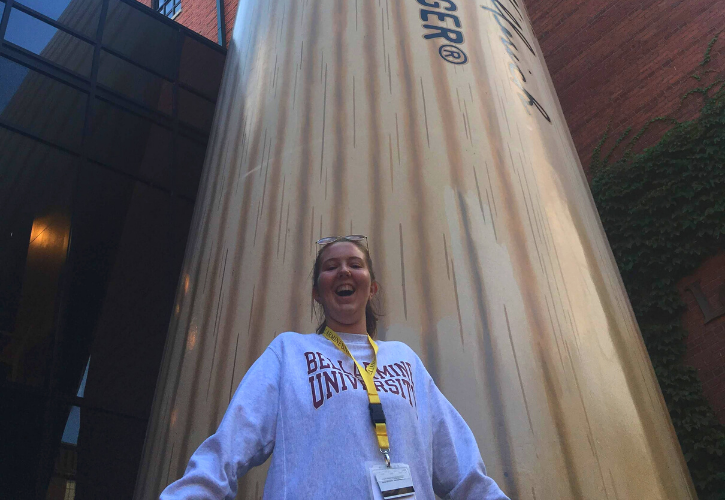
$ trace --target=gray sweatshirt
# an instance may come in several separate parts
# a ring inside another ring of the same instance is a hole
[[[340,499],[342,494],[349,500],[373,498],[368,467],[385,463],[378,447],[368,408],[368,397],[361,378],[352,360],[321,335],[288,332],[278,335],[248,371],[239,385],[216,432],[202,443],[192,456],[183,477],[167,487],[160,500],[234,499],[237,489],[237,479],[253,467],[261,464],[273,453],[264,491],[264,500]],[[418,357],[406,344],[394,341],[379,341],[375,382],[386,416],[392,462],[410,465],[417,500],[434,500],[434,493],[443,498],[475,500],[502,500],[507,498],[492,479],[488,477],[473,434],[461,416],[441,393]],[[363,335],[339,333],[353,355],[365,367],[372,359],[372,349]]]

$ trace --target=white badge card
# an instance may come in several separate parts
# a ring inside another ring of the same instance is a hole
[[[415,496],[410,467],[405,464],[391,464],[390,469],[384,465],[375,465],[370,468],[371,484],[373,492],[373,500],[391,500],[395,499],[408,500],[414,500]]]

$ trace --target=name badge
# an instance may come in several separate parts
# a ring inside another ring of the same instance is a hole
[[[393,464],[389,468],[384,465],[376,465],[371,467],[370,470],[373,494],[373,500],[388,500],[397,499],[414,500],[415,496],[410,467],[405,464]]]

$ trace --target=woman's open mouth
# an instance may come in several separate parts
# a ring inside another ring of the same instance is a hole
[[[347,297],[352,295],[355,291],[354,287],[352,285],[346,284],[347,285],[342,285],[337,288],[335,292],[338,296],[343,297]]]

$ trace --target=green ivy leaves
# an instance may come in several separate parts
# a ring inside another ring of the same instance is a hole
[[[625,130],[602,160],[601,150],[609,134],[609,127],[593,152],[590,170],[593,174],[591,188],[600,216],[625,284],[698,494],[702,500],[725,500],[725,428],[718,422],[704,397],[695,369],[683,365],[685,331],[680,323],[684,306],[675,287],[677,282],[697,269],[704,259],[725,248],[725,83],[716,80],[712,85],[691,90],[683,98],[695,93],[703,95],[705,100],[699,119],[681,124],[667,117],[656,117],[628,141],[621,161],[609,164],[611,153],[630,135],[631,129]],[[638,154],[632,154],[632,148],[650,125],[663,120],[674,125],[656,145]],[[716,36],[708,45],[702,67],[709,62]]]

